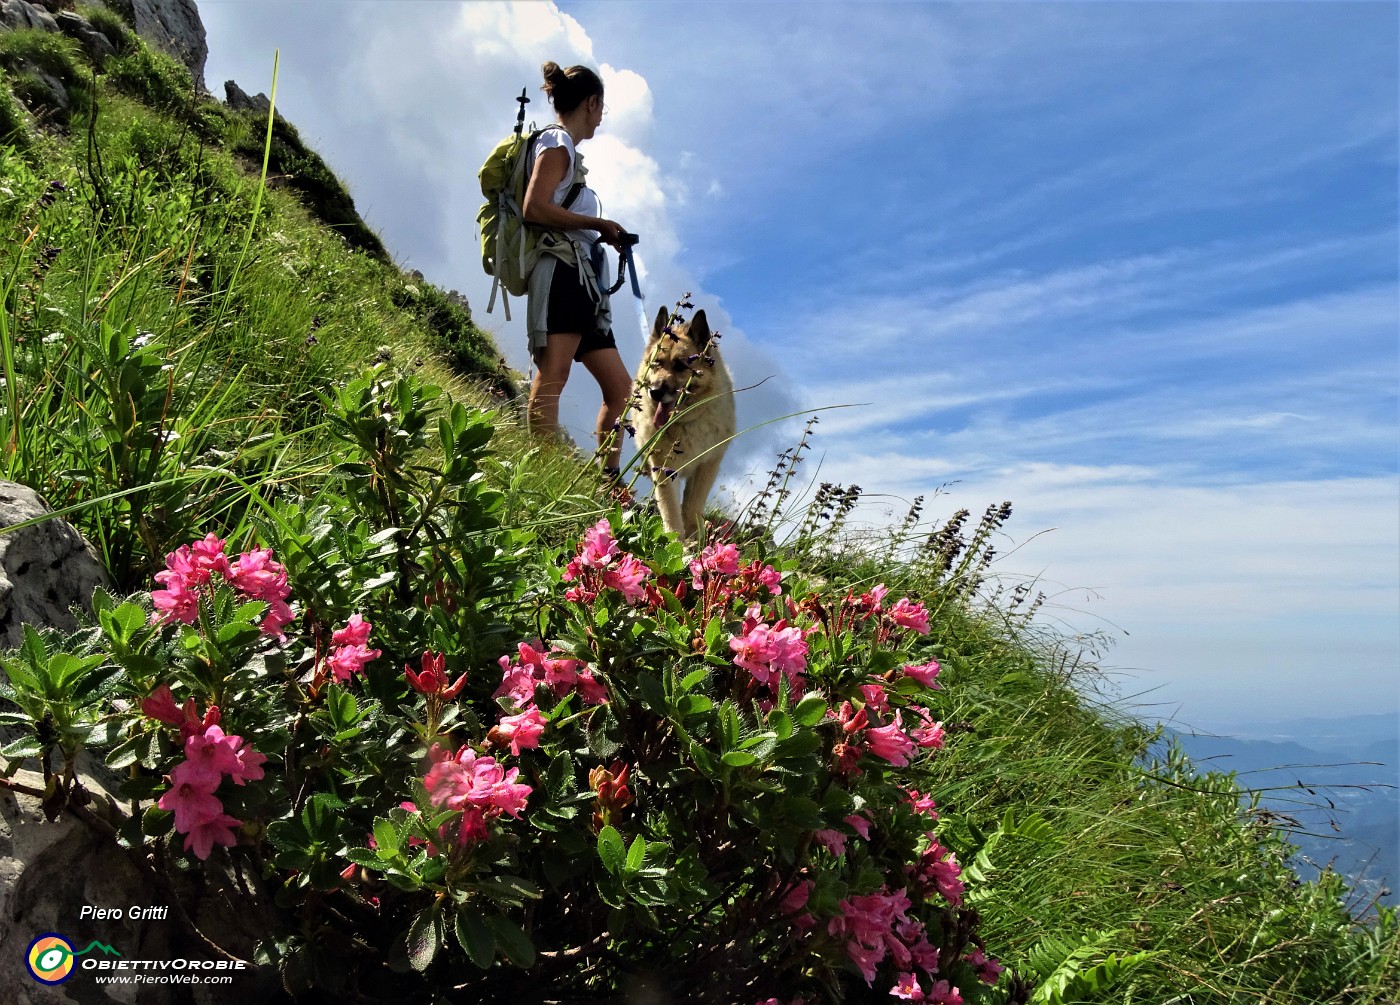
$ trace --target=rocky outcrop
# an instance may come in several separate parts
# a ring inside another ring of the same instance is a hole
[[[204,92],[204,70],[208,52],[206,34],[194,0],[105,0],[107,6],[120,11],[124,6],[130,9],[132,22],[138,35],[179,59],[188,67],[198,87]]]
[[[59,30],[55,18],[43,6],[23,0],[0,0],[0,26],[13,30],[26,29],[36,29],[54,32]]]
[[[98,0],[105,6],[119,14],[144,41],[179,59],[188,69],[201,92],[206,91],[203,74],[208,53],[206,33],[194,0]],[[37,0],[0,0],[0,28],[60,31],[77,39],[97,62],[116,51],[112,42],[68,4],[41,2]]]
[[[28,487],[10,482],[0,482],[0,647],[18,647],[23,641],[22,624],[47,625],[70,631],[78,627],[71,611],[75,607],[89,608],[94,589],[100,585],[110,589],[109,576],[92,549],[73,526],[59,519],[49,518],[50,510],[39,495]],[[8,530],[23,524],[30,524],[18,530]]]
[[[77,40],[95,65],[99,65],[108,57],[116,54],[116,47],[108,37],[94,27],[84,18],[73,11],[60,11],[54,18],[59,31]]]

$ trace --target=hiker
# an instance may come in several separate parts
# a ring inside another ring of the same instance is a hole
[[[620,478],[621,435],[616,426],[631,393],[632,379],[621,358],[611,328],[611,316],[604,272],[606,267],[600,241],[621,249],[624,227],[602,216],[598,196],[585,186],[575,189],[576,145],[594,136],[605,112],[603,83],[596,73],[582,65],[562,69],[552,61],[543,64],[544,88],[555,110],[558,127],[545,129],[535,141],[533,165],[523,199],[522,214],[527,223],[565,233],[579,251],[580,264],[572,265],[549,254],[541,255],[529,278],[527,320],[528,344],[536,369],[528,406],[529,427],[536,435],[553,435],[558,425],[560,396],[575,361],[581,362],[598,383],[603,397],[596,428],[604,472],[615,479]]]

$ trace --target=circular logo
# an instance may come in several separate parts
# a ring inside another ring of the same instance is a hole
[[[75,964],[73,948],[66,938],[55,933],[48,933],[37,936],[30,944],[26,956],[26,965],[31,975],[36,981],[48,985],[55,985],[65,982],[73,975]]]

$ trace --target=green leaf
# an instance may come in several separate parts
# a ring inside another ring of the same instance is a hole
[[[382,818],[375,821],[373,831],[378,856],[385,861],[392,859],[397,855],[400,847],[400,836],[398,830],[391,821]]]
[[[646,843],[642,835],[637,835],[628,851],[625,867],[627,874],[637,874],[641,869],[645,860],[646,850]]]
[[[0,748],[0,757],[12,760],[42,756],[44,746],[39,740],[37,736],[30,735],[21,737]]]
[[[147,808],[141,819],[141,832],[148,836],[157,837],[170,832],[174,825],[174,813],[153,805]]]
[[[653,674],[646,672],[638,673],[635,679],[641,691],[644,704],[649,709],[658,713],[664,713],[667,708],[665,692],[660,681]]]
[[[782,758],[802,758],[807,757],[816,752],[822,745],[821,737],[814,730],[802,730],[795,733],[786,740],[781,742],[777,748],[777,754]]]
[[[624,843],[620,833],[610,825],[606,825],[598,835],[597,846],[599,856],[607,870],[614,875],[620,874],[624,866],[626,855]]]
[[[457,940],[474,965],[483,970],[487,969],[494,963],[496,947],[495,937],[476,910],[460,910],[456,913],[454,930]]]
[[[515,904],[520,904],[529,899],[539,899],[544,895],[539,886],[521,877],[510,875],[482,877],[474,883],[477,888],[499,901]]]
[[[723,630],[723,625],[721,619],[716,617],[711,619],[706,626],[705,637],[706,651],[709,652],[715,649],[720,635]]]
[[[723,763],[732,767],[744,767],[754,763],[758,760],[754,754],[746,750],[733,750],[724,754],[721,759]]]
[[[384,870],[385,862],[375,850],[364,848],[350,848],[344,854],[344,858],[353,863],[374,870]]]
[[[527,969],[534,964],[536,953],[533,943],[527,934],[514,922],[507,918],[496,916],[490,916],[484,919],[495,936],[496,943],[508,960],[523,969]]]
[[[799,701],[792,713],[793,720],[799,725],[807,727],[815,726],[825,718],[827,707],[826,700],[817,694],[809,694]]]
[[[618,725],[610,704],[605,704],[592,713],[588,724],[586,736],[590,751],[601,761],[608,761],[617,753],[621,746],[616,737]]]
[[[713,702],[708,696],[697,694],[686,694],[680,698],[677,704],[677,711],[682,718],[702,714],[713,708]]]
[[[691,672],[681,679],[678,688],[680,692],[688,692],[694,688],[699,682],[709,677],[712,672],[704,667]]]
[[[408,962],[413,969],[421,973],[427,970],[433,959],[442,940],[440,910],[435,902],[419,914],[414,920],[406,934],[406,943]]]

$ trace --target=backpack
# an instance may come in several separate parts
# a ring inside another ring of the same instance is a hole
[[[526,189],[534,161],[534,142],[546,129],[563,127],[553,124],[524,133],[519,121],[515,130],[495,146],[478,173],[484,200],[477,216],[484,271],[495,278],[487,313],[493,309],[497,290],[501,290],[506,319],[510,319],[507,295],[523,296],[527,291],[530,274],[542,253],[548,253],[572,263],[574,259],[572,243],[560,234],[525,222],[522,208]],[[584,187],[585,170],[579,153],[575,150],[573,183],[561,206],[571,208]],[[555,235],[553,240],[541,241],[548,235]]]

